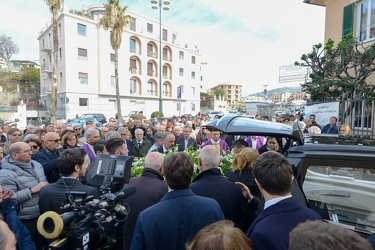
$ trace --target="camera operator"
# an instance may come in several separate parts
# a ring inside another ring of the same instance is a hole
[[[99,193],[95,188],[83,185],[79,180],[79,177],[83,177],[86,173],[86,169],[88,165],[86,156],[87,154],[85,150],[80,148],[66,149],[59,157],[57,161],[57,165],[60,172],[62,176],[56,183],[50,184],[42,188],[39,195],[40,196],[39,203],[40,212],[41,214],[47,211],[54,211],[60,214],[62,212],[60,208],[69,201],[66,192],[71,191],[75,191],[86,192],[88,196],[92,195],[95,199],[99,199]]]
[[[107,141],[106,142],[105,147],[107,150],[108,154],[114,155],[127,156],[128,156],[128,151],[127,144],[122,139],[118,138],[112,138]],[[101,181],[100,186],[97,181],[92,179],[92,173],[93,169],[91,167],[87,173],[91,173],[86,176],[87,185],[91,186],[95,188],[99,191],[100,191],[100,187],[102,183]],[[114,181],[110,187],[111,192],[114,193],[121,190],[124,184],[123,182],[121,183],[115,183]]]

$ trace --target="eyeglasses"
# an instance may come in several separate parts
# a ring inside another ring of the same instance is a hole
[[[46,140],[48,141],[52,141],[56,143],[60,142],[62,140],[60,139],[57,139],[53,140]]]
[[[80,128],[77,128],[73,130],[77,131],[80,131],[82,129]]]
[[[12,136],[16,136],[14,137],[18,136],[19,137],[23,135],[21,134],[12,134]]]
[[[34,150],[38,148],[40,146],[36,145],[29,146],[32,147],[29,149],[33,150],[34,148]]]
[[[207,128],[202,128],[202,130],[205,130]]]

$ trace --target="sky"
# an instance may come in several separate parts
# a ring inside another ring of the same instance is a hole
[[[177,40],[190,44],[197,45],[203,60],[207,63],[205,70],[205,87],[209,88],[222,83],[228,83],[239,84],[243,86],[243,96],[262,91],[265,84],[269,90],[280,87],[299,86],[299,83],[279,83],[279,66],[291,65],[300,59],[302,54],[310,52],[313,45],[324,42],[324,29],[325,11],[324,7],[306,4],[301,0],[269,0],[265,1],[245,0],[233,0],[229,1],[217,0],[170,0],[170,11],[162,11],[162,23],[172,27],[177,31]],[[12,37],[14,43],[19,46],[20,52],[11,59],[37,60],[39,56],[38,35],[51,19],[51,14],[44,0],[0,0],[1,13],[0,18],[0,33]],[[131,11],[159,21],[159,10],[152,10],[150,0],[121,0],[121,5],[126,6]],[[65,8],[79,10],[94,4],[99,4],[107,2],[106,0],[64,0]]]

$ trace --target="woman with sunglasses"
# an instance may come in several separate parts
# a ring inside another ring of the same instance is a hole
[[[31,138],[24,141],[25,142],[30,146],[30,147],[32,155],[37,153],[37,151],[38,153],[43,144],[43,142],[37,138]]]

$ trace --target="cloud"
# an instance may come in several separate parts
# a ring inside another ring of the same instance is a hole
[[[207,62],[205,79],[207,84],[203,89],[225,82],[230,82],[243,85],[245,94],[261,91],[264,85],[269,85],[268,90],[285,84],[278,84],[278,76],[279,66],[293,64],[302,54],[310,51],[313,44],[323,42],[324,30],[324,8],[317,6],[306,4],[301,0],[271,0],[265,1],[243,0],[233,0],[229,1],[219,0],[196,0],[192,1],[180,0],[171,0],[170,11],[162,11],[162,22],[176,30],[180,41],[198,46],[203,57]],[[46,4],[41,0],[34,1],[12,0],[11,2],[5,1],[0,2],[1,15],[0,20],[1,25],[0,34],[4,33],[14,38],[15,43],[19,44],[21,52],[16,58],[38,59],[38,33],[49,21],[51,17]],[[159,11],[152,10],[150,1],[140,0],[122,1],[123,5],[128,5],[128,10],[132,11],[152,19],[159,20]],[[94,4],[101,4],[104,0],[65,0],[65,5],[78,10]],[[17,15],[17,21],[8,21],[13,19]]]

